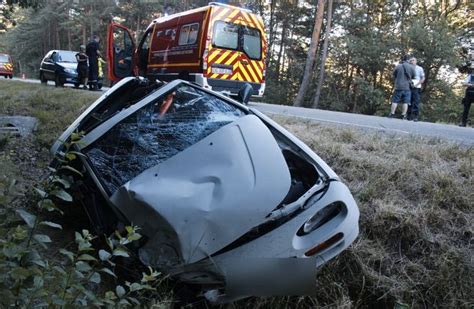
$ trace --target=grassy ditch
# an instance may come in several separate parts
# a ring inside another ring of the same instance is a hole
[[[345,128],[295,119],[278,117],[275,119],[300,138],[328,163],[350,188],[360,208],[360,235],[351,248],[327,264],[319,271],[318,297],[253,298],[235,303],[236,307],[268,308],[281,307],[333,307],[356,308],[366,307],[429,308],[471,308],[474,304],[472,254],[474,189],[474,148],[438,139],[395,135],[379,132]],[[0,139],[0,166],[2,173],[0,183],[3,189],[15,178],[18,182],[18,193],[11,203],[16,207],[32,208],[31,188],[46,174],[46,167],[50,159],[47,149],[63,130],[100,94],[65,88],[56,88],[10,81],[0,81],[0,114],[34,116],[40,120],[39,129],[31,139],[5,138]],[[139,299],[143,304],[148,299]]]

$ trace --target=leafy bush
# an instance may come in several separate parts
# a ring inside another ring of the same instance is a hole
[[[67,150],[62,158],[58,158],[62,163],[57,170],[51,169],[52,173],[42,188],[34,188],[38,195],[36,215],[25,209],[15,209],[11,204],[15,196],[15,180],[6,186],[6,179],[2,179],[0,202],[0,287],[0,304],[5,307],[13,306],[24,307],[79,306],[130,305],[140,305],[139,298],[147,291],[154,290],[160,274],[149,267],[148,273],[143,273],[140,281],[115,285],[115,290],[100,291],[100,285],[104,275],[116,278],[115,269],[117,259],[129,257],[127,245],[141,238],[137,227],[127,226],[122,233],[117,231],[105,239],[108,248],[98,250],[93,247],[92,242],[96,237],[87,230],[75,233],[75,241],[76,249],[61,248],[51,258],[49,250],[52,240],[44,228],[63,229],[60,224],[42,219],[44,212],[62,212],[57,205],[58,202],[72,202],[73,198],[67,191],[71,186],[71,178],[60,172],[65,170],[81,174],[68,164],[81,154],[70,150],[73,145],[80,142],[80,135],[74,133],[71,141],[66,145]]]

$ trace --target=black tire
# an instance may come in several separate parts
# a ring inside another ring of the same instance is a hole
[[[47,84],[47,79],[45,78],[43,73],[40,73],[40,80],[41,84]]]
[[[60,76],[56,74],[55,77],[55,86],[58,87],[62,87],[64,86],[64,82],[61,80]]]
[[[100,84],[97,84],[97,89],[99,89],[99,91],[102,87],[102,83],[98,83]]]
[[[12,79],[13,77],[13,75],[9,75],[9,78]]]
[[[6,75],[4,75],[4,78],[7,79],[9,77]]]

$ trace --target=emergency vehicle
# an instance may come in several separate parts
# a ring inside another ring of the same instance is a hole
[[[117,81],[127,76],[139,75],[164,81],[169,81],[178,78],[195,82],[208,89],[235,95],[246,82],[252,86],[253,95],[262,96],[265,89],[265,64],[267,45],[263,22],[262,18],[246,9],[218,3],[211,3],[207,6],[180,13],[155,19],[148,27],[136,48],[130,30],[123,26],[115,23],[109,24],[107,49],[108,63],[108,78],[112,81]]]
[[[0,76],[5,76],[3,77],[12,79],[13,75],[13,62],[11,56],[7,55],[9,54],[0,53]]]

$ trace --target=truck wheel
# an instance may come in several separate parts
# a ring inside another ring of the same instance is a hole
[[[55,86],[58,87],[63,87],[64,85],[64,84],[61,80],[60,76],[58,75],[56,75],[55,78]]]
[[[6,75],[4,75],[4,78],[7,79],[9,77]]]
[[[13,75],[9,75],[9,78],[12,79],[13,77]]]
[[[43,73],[40,73],[40,82],[43,84],[47,84],[47,79],[45,78]]]

